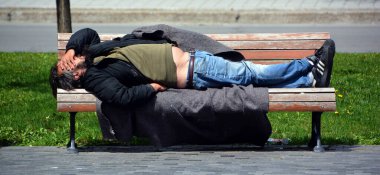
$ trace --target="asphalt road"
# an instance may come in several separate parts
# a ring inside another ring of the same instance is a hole
[[[184,25],[172,24],[173,26],[202,33],[268,33],[291,32],[329,32],[336,43],[337,48],[337,52],[380,52],[380,25],[307,25],[303,24],[299,25],[237,25],[233,24],[219,25]],[[11,52],[15,51],[30,52],[56,52],[56,38],[57,28],[55,24],[22,24],[12,23],[4,24],[0,24],[0,51]],[[100,33],[129,33],[136,27],[150,24],[130,24],[126,25],[114,24],[73,24],[73,31],[86,27],[92,28],[96,30]]]

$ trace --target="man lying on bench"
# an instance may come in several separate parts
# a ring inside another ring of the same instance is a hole
[[[332,66],[332,61],[335,51],[334,42],[327,39],[323,46],[313,55],[300,60],[294,60],[288,63],[268,65],[260,65],[247,61],[233,61],[227,60],[204,51],[185,52],[169,43],[157,44],[136,44],[114,49],[107,54],[93,58],[86,58],[86,55],[74,54],[74,59],[75,68],[71,70],[59,69],[54,68],[52,74],[55,77],[58,87],[68,90],[73,89],[80,79],[81,86],[93,94],[101,100],[123,106],[134,104],[140,104],[152,97],[156,92],[163,91],[167,88],[193,88],[197,89],[214,88],[218,88],[234,84],[246,86],[252,84],[256,87],[292,88],[303,87],[327,87],[330,79]]]

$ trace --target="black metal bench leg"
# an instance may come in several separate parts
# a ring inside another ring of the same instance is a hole
[[[321,122],[321,118],[322,112],[312,112],[312,129],[311,138],[308,145],[310,148],[315,147],[313,148],[314,152],[323,152],[325,151],[321,143],[321,127],[320,129]]]
[[[69,153],[78,153],[78,149],[76,148],[75,139],[75,120],[76,112],[70,112],[70,140],[67,146],[68,147],[67,149]]]

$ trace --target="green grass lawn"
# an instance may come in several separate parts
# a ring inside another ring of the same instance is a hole
[[[56,53],[0,53],[0,145],[53,145],[62,146],[67,143],[69,131],[69,118],[67,113],[56,112],[56,102],[51,94],[48,81],[49,69],[56,59]],[[322,138],[323,144],[380,144],[380,127],[379,109],[380,93],[379,89],[380,83],[379,72],[380,54],[376,53],[358,54],[346,54],[338,53],[335,58],[332,85],[337,91],[337,111],[322,114]],[[282,113],[268,113],[273,129],[273,138],[287,138],[291,140],[290,144],[306,144],[310,136],[311,120],[311,114],[294,112],[290,113]],[[79,113],[77,119],[77,140],[80,145],[92,145],[109,144],[102,141],[100,131],[95,113]]]

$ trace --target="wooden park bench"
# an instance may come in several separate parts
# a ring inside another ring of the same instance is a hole
[[[285,62],[295,59],[299,59],[314,54],[316,50],[320,48],[326,39],[330,39],[330,33],[258,33],[254,34],[208,34],[208,36],[242,53],[246,59],[251,60],[255,63],[260,64],[271,64]],[[324,150],[321,144],[320,124],[322,112],[329,111],[336,111],[335,88],[327,87],[329,88],[269,88],[269,111],[308,111],[312,112],[312,132],[309,147],[314,147],[314,151],[321,152]],[[96,111],[96,98],[90,93],[83,89],[78,89],[71,91],[66,91],[58,88],[57,93],[57,110],[60,112],[70,112],[70,141],[68,150],[76,152],[75,141],[75,116],[77,112],[92,112]],[[72,33],[58,33],[58,60],[62,57],[65,52],[65,47]],[[99,34],[102,41],[110,40],[114,38],[123,36],[125,34]]]

